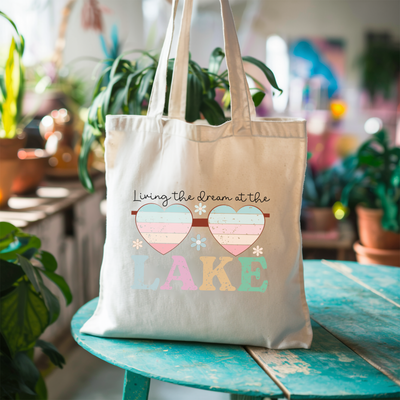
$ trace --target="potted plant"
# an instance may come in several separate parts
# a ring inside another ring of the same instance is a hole
[[[25,42],[23,36],[19,34],[18,30],[15,24],[7,15],[0,11],[0,15],[9,21],[13,28],[16,35],[12,39],[6,64],[4,69],[0,71],[0,156],[2,163],[2,167],[0,171],[0,207],[5,205],[13,192],[23,193],[36,187],[44,175],[48,155],[41,149],[22,149],[26,142],[26,135],[23,131],[28,122],[32,119],[32,115],[28,113],[23,116],[23,101],[25,90],[25,69],[22,63]]]
[[[117,57],[111,66],[106,67],[98,79],[83,134],[79,163],[79,174],[83,186],[90,191],[94,190],[87,166],[88,156],[92,145],[96,140],[101,144],[105,133],[105,118],[107,114],[115,114],[121,111],[125,114],[140,114],[146,112],[154,78],[158,63],[158,57],[142,50],[142,57],[134,61],[128,60],[125,53]],[[203,117],[212,125],[218,125],[223,123],[227,120],[223,108],[227,108],[230,102],[228,74],[227,70],[219,73],[220,67],[225,55],[222,49],[216,48],[211,54],[208,68],[202,68],[189,57],[187,95],[186,122],[193,122]],[[273,73],[265,64],[255,58],[246,56],[243,61],[252,63],[260,69],[274,88],[282,92],[277,84]],[[264,97],[266,89],[259,81],[252,77],[257,87],[251,89],[253,99],[255,106],[259,105]],[[174,60],[170,59],[168,65],[166,103],[164,113],[168,114],[168,103],[174,65]],[[217,91],[223,91],[222,106],[216,101]],[[108,63],[109,59],[103,62]],[[108,82],[105,86],[104,81]]]
[[[352,200],[351,196],[355,188],[359,194],[356,209],[358,220],[359,235],[361,243],[356,242],[354,246],[358,261],[362,263],[375,264],[395,265],[400,267],[400,147],[391,146],[386,130],[381,130],[370,139],[360,146],[356,154],[357,162],[353,171],[351,180],[345,187],[342,193],[342,202],[346,205]],[[362,200],[360,194],[362,192]]]
[[[41,240],[35,236],[25,233],[10,223],[0,222],[0,271],[1,275],[0,288],[0,373],[1,377],[0,392],[1,399],[47,399],[46,385],[42,376],[33,362],[34,348],[39,347],[53,364],[62,368],[65,361],[54,345],[40,339],[40,336],[48,326],[56,321],[60,313],[60,305],[56,296],[48,289],[42,277],[48,278],[57,285],[65,297],[67,305],[73,300],[69,287],[63,278],[55,272],[57,268],[57,262],[51,254],[41,249]]]
[[[0,207],[6,204],[11,194],[11,187],[14,179],[18,173],[19,165],[19,160],[17,154],[19,149],[24,146],[24,140],[20,126],[25,79],[24,78],[24,68],[22,62],[22,57],[24,50],[24,38],[19,33],[15,24],[10,18],[0,11],[0,15],[9,21],[16,33],[16,38],[12,38],[8,56],[5,67],[0,73],[0,157],[2,165],[0,171]]]
[[[349,157],[327,169],[317,172],[309,166],[306,171],[303,193],[303,220],[305,224],[305,230],[316,232],[314,231],[325,232],[337,230],[337,220],[344,218],[344,213],[335,213],[336,206],[340,199],[342,189],[346,182],[347,171],[354,163],[354,155]]]

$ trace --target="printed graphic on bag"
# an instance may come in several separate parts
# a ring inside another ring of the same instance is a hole
[[[215,239],[230,253],[236,256],[248,249],[258,238],[261,234],[264,228],[264,215],[258,208],[251,206],[242,207],[237,213],[231,206],[218,206],[211,211],[208,220],[210,230]]]
[[[189,209],[182,205],[172,205],[165,209],[156,204],[147,204],[139,209],[136,216],[136,224],[139,232],[147,243],[157,251],[163,255],[172,250],[182,242],[190,231],[192,224],[192,215]]]
[[[208,228],[215,239],[223,248],[236,257],[254,244],[261,234],[264,228],[264,218],[268,218],[270,214],[265,214],[255,206],[244,206],[236,212],[232,207],[226,205],[218,206],[211,211],[208,218],[199,218],[193,219],[191,211],[185,206],[177,204],[164,208],[156,204],[146,204],[136,212],[132,210],[131,215],[136,215],[136,223],[138,231],[149,245],[161,254],[165,255],[179,245],[187,236],[192,226]],[[197,239],[192,238],[192,247],[197,246],[197,250],[206,246],[199,236]],[[206,205],[197,206],[195,212],[206,213]],[[134,241],[134,247],[139,248]],[[202,212],[198,211],[201,206]]]

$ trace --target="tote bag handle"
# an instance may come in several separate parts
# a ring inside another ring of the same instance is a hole
[[[189,57],[190,25],[193,0],[185,0],[178,46],[177,57],[176,57],[170,95],[169,117],[185,120],[187,80],[188,62]],[[223,21],[230,21],[230,26],[232,34],[225,35],[226,40],[230,42],[227,48],[233,49],[233,56],[241,60],[240,49],[237,39],[236,31],[228,1],[223,8],[228,13],[228,18],[224,18],[222,13]],[[249,98],[249,103],[251,118],[255,118],[255,109],[248,86],[246,77],[244,73],[243,66],[237,64],[236,66],[242,69],[242,74],[244,74],[244,78],[247,94],[247,99],[242,99],[246,102]],[[228,77],[230,80],[231,73]],[[230,56],[228,52],[227,58]],[[239,93],[244,93],[243,91]]]
[[[233,130],[233,135],[251,135],[251,119],[255,117],[255,110],[247,83],[242,61],[233,17],[228,0],[220,0],[223,25],[224,40],[231,94],[231,103]],[[184,119],[186,104],[186,91],[187,81],[190,26],[193,0],[186,0],[184,6],[181,29],[179,37],[177,56],[175,64],[170,97],[170,109],[169,116],[173,118]],[[174,0],[169,24],[153,86],[148,112],[148,116],[161,118],[164,109],[167,66],[174,28],[174,20],[176,13],[177,0]]]

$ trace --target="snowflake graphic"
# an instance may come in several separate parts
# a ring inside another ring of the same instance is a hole
[[[198,204],[200,205],[195,205],[195,210],[196,214],[198,212],[201,217],[202,213],[206,213],[206,205],[204,205],[201,203]]]
[[[137,249],[138,249],[142,247],[142,243],[144,243],[138,239],[135,241],[133,241],[133,247]]]
[[[258,246],[257,244],[257,247],[253,248],[253,255],[254,253],[257,257],[261,255],[259,254],[263,254],[263,248]]]
[[[191,247],[197,247],[198,252],[201,248],[202,247],[206,247],[206,244],[204,243],[206,240],[206,238],[201,238],[201,235],[199,234],[198,233],[197,238],[191,238],[192,242]]]

